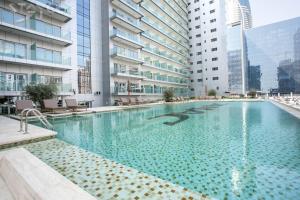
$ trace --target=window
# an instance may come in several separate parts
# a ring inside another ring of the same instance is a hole
[[[14,18],[13,13],[5,9],[1,9],[2,13],[2,19],[5,23],[14,24]]]
[[[210,32],[216,32],[217,29],[215,28],[210,30],[212,31]]]
[[[25,23],[25,16],[17,13],[15,13],[14,20],[14,24],[17,26],[25,28],[26,24]]]
[[[196,46],[201,46],[201,43],[196,43]]]
[[[212,19],[211,18],[210,23],[212,23],[216,22],[216,19]]]
[[[219,58],[216,57],[212,58],[212,61],[217,61],[218,59]]]
[[[197,69],[197,73],[202,73],[202,69],[198,70]]]
[[[211,15],[213,13],[215,13],[215,9],[211,10],[210,11]]]
[[[213,77],[212,80],[219,80],[219,77]]]
[[[208,4],[213,4],[214,2],[214,0],[212,0],[208,2],[210,3]]]
[[[190,74],[193,74],[193,71],[190,71]]]
[[[213,67],[212,69],[213,71],[217,71],[218,69],[218,67]]]
[[[217,48],[213,48],[210,50],[214,51],[217,51]]]
[[[196,25],[198,26],[195,26],[195,29],[200,29],[200,25]]]
[[[201,37],[201,34],[197,34],[196,37],[197,38]]]
[[[203,79],[199,79],[196,81],[200,82],[203,82]]]
[[[197,61],[197,64],[202,64],[202,61]]]
[[[195,80],[190,80],[191,83],[195,82],[193,81]]]
[[[202,55],[202,52],[197,52],[197,55]]]
[[[194,9],[195,13],[196,12],[200,10],[199,6],[198,8]]]
[[[198,16],[194,18],[196,19],[194,20],[199,20],[200,18],[200,16]]]
[[[26,45],[24,44],[15,44],[15,57],[18,58],[26,58]]]
[[[212,37],[211,42],[216,42],[217,40],[217,38],[213,38]]]

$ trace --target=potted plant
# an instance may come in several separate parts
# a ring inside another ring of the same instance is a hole
[[[44,108],[43,101],[45,99],[51,99],[55,97],[57,91],[57,87],[55,85],[51,84],[39,84],[35,85],[27,85],[25,89],[26,93],[33,102],[40,105],[42,109]]]
[[[174,95],[174,93],[172,89],[168,89],[164,91],[164,100],[167,102],[172,102]]]

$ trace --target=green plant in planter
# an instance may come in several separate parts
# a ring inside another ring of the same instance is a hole
[[[212,89],[213,90],[209,90],[208,92],[208,96],[216,96],[216,91]]]
[[[55,85],[51,84],[38,84],[36,85],[27,85],[25,89],[26,93],[33,102],[37,103],[42,107],[40,108],[44,108],[43,101],[45,99],[50,99],[54,98],[57,92],[57,88]]]
[[[174,94],[173,90],[169,89],[167,90],[165,90],[164,93],[164,100],[167,102],[171,102],[174,96]]]

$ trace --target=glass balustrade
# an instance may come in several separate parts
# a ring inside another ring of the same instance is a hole
[[[111,53],[114,54],[116,54],[124,56],[132,59],[139,60],[140,60],[140,58],[138,52],[135,52],[135,51],[120,47],[118,47],[114,46]]]
[[[2,23],[6,23],[23,29],[26,29],[39,32],[47,35],[56,37],[68,40],[71,40],[71,33],[70,31],[66,31],[60,27],[40,20],[34,19],[33,18],[27,19],[25,15],[23,15],[1,8],[0,9],[0,20]]]
[[[113,35],[119,35],[123,37],[133,41],[140,44],[140,42],[139,38],[135,35],[128,32],[123,31],[119,29],[113,29],[112,34]]]
[[[71,7],[68,5],[64,3],[63,3],[59,0],[37,0],[37,1],[45,4],[49,6],[58,10],[67,14],[71,14]]]

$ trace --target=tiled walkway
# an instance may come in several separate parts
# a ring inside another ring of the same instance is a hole
[[[183,199],[209,199],[207,196],[196,193],[182,187],[149,175],[145,174],[134,169],[103,158],[95,154],[86,151],[77,147],[56,139],[53,139],[45,141],[24,145],[24,147],[36,156],[73,182],[91,194],[100,199]]]

